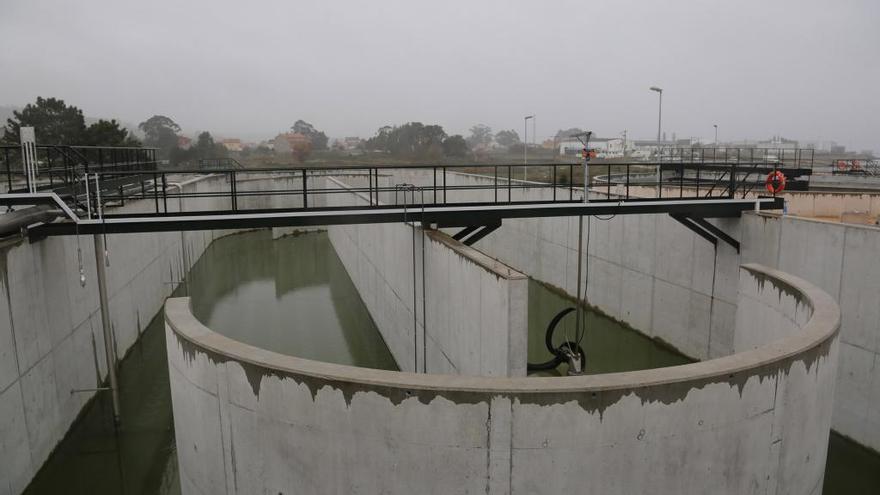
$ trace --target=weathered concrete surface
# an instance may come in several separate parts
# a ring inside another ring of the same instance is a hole
[[[72,389],[94,389],[108,373],[97,291],[94,244],[90,235],[79,238],[73,237],[52,237],[33,243],[20,239],[7,240],[0,250],[3,262],[0,287],[0,495],[21,493],[64,435],[93,392],[70,393]],[[135,342],[190,267],[214,238],[225,235],[226,231],[132,234],[106,236],[110,265],[107,270],[110,313],[116,353],[121,357]],[[172,183],[172,188],[183,188],[188,191],[213,192],[228,190],[229,185],[222,176],[204,176],[182,184]],[[177,198],[168,200],[169,211],[198,207],[220,209],[229,207],[225,198]],[[156,203],[148,201],[128,201],[113,213],[137,213],[153,211]],[[82,260],[87,282],[85,287],[80,287],[78,247],[82,249]],[[297,198],[280,196],[278,205],[296,205]],[[264,186],[275,181],[274,177],[260,178]]]
[[[769,214],[748,214],[743,217],[742,256],[744,261],[760,263],[794,273],[815,284],[839,301],[841,310],[840,365],[837,380],[833,427],[841,433],[864,445],[880,451],[880,257],[880,228]]]
[[[735,290],[739,279],[736,268],[740,262],[759,262],[802,277],[818,285],[840,301],[843,322],[841,334],[842,358],[835,403],[833,428],[861,444],[880,451],[880,282],[880,263],[876,260],[880,247],[880,228],[768,214],[759,216],[749,213],[741,219],[720,219],[712,221],[742,243],[742,255],[721,241],[717,249],[666,215],[634,215],[603,220],[592,218],[590,231],[588,299],[592,305],[648,334],[662,339],[693,358],[704,359],[734,353]],[[570,296],[575,294],[577,219],[506,220],[503,226],[474,246],[539,280],[564,289]],[[835,216],[848,209],[867,209],[877,214],[878,194],[811,193],[786,192],[790,212],[806,215]],[[447,172],[446,184],[458,186],[493,183],[493,178]],[[552,198],[551,188],[539,188],[526,191],[513,189],[511,200]],[[450,191],[449,201],[488,199],[491,191]],[[392,179],[430,186],[433,181],[422,172],[410,171]],[[568,197],[568,188],[558,188],[557,197]],[[508,200],[503,180],[499,199]],[[575,188],[571,197],[580,198],[580,191]]]
[[[663,340],[694,359],[707,359],[732,353],[738,276],[739,256],[734,248],[722,242],[714,246],[667,215],[624,215],[611,218],[585,217],[583,234],[588,260],[584,274],[589,302],[610,316],[626,323],[650,336]],[[574,296],[577,288],[578,218],[540,218],[536,219],[508,219],[500,228],[475,244],[476,248],[541,281],[557,287]],[[494,178],[447,172],[447,186],[465,187],[492,184]],[[553,197],[553,188],[542,187],[531,189],[511,189],[511,201],[546,200]],[[448,201],[490,200],[495,192],[488,190],[458,189],[448,193]],[[433,179],[418,171],[395,171],[394,181],[429,185]],[[712,220],[736,239],[739,234],[739,219]],[[500,182],[500,201],[508,200],[505,182]],[[557,188],[556,197],[569,198],[569,188]],[[581,190],[573,189],[570,197],[581,198]],[[593,197],[605,197],[594,190]]]
[[[191,315],[187,299],[170,299],[166,305],[166,332],[181,481],[184,493],[579,493],[589,486],[602,493],[734,493],[820,494],[822,484],[837,356],[838,307],[828,295],[800,279],[757,266],[744,266],[738,291],[744,317],[735,328],[748,350],[723,358],[663,369],[566,378],[514,378],[419,374],[354,368],[284,356],[235,342],[206,328]],[[760,331],[760,326],[781,321],[786,324]]]
[[[371,224],[367,225],[333,226],[328,228],[330,240],[399,366],[402,370],[492,376],[522,376],[526,375],[527,341],[528,280],[525,275],[453,239],[441,232],[423,231],[421,227],[408,224]],[[330,205],[367,204],[367,198],[355,193],[329,195]],[[340,177],[327,182],[343,190],[358,177]]]

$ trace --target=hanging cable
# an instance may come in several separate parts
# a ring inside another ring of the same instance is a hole
[[[421,189],[421,218],[422,224],[421,228],[422,238],[422,264],[422,308],[423,330],[423,336],[422,340],[423,348],[423,373],[427,373],[426,344],[427,339],[426,296],[426,275],[425,246],[426,240],[425,229],[426,231],[425,213],[424,186]]]
[[[413,300],[412,308],[413,316],[413,360],[414,358],[413,372],[418,372],[418,337],[417,332],[418,328],[417,317],[417,278],[416,269],[417,265],[416,246],[416,234],[414,221],[412,224],[412,268]],[[404,202],[403,207],[403,219],[405,225],[408,221],[409,217],[407,196],[406,192],[410,190],[413,203],[414,203],[415,185],[403,183],[395,185],[395,203],[397,202],[398,190],[401,190]]]
[[[80,242],[79,227],[79,222],[76,220],[74,225],[77,250],[79,274],[79,279],[81,287],[86,287],[86,280],[81,246]],[[80,179],[77,175],[77,179],[74,184],[74,209],[76,206],[76,198],[78,194],[78,187]],[[86,199],[88,202],[88,197]]]

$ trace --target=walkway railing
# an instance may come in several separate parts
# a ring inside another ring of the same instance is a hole
[[[84,174],[103,173],[136,170],[155,170],[157,166],[157,150],[153,148],[55,145],[36,145],[36,190],[49,190],[64,193],[66,189],[73,188]],[[0,171],[3,175],[5,193],[27,192],[31,181],[24,170],[21,147],[16,145],[0,145]]]
[[[324,207],[327,195],[343,193],[337,188],[329,187],[321,179],[330,175],[354,176],[350,192],[360,193],[368,198],[371,206],[395,205],[396,184],[406,183],[419,191],[428,205],[491,205],[541,203],[570,203],[583,201],[583,164],[543,163],[525,166],[517,164],[490,164],[383,166],[344,165],[331,167],[255,168],[164,170],[115,170],[92,173],[87,195],[85,184],[76,183],[65,197],[72,209],[97,211],[98,189],[102,206],[119,206],[130,200],[147,199],[154,203],[154,215],[178,214],[169,210],[168,202],[184,199],[213,199],[209,202],[193,202],[187,213],[268,211],[282,208],[268,204],[283,204],[287,208],[306,209]],[[743,197],[763,183],[766,173],[775,169],[764,163],[680,163],[639,162],[590,164],[590,180],[591,202],[619,202],[623,201],[729,199]],[[227,186],[222,190],[184,190],[176,184],[206,175],[222,176]],[[800,177],[809,177],[810,169],[783,169],[796,187]]]

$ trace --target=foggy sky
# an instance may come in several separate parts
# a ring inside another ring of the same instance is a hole
[[[512,128],[522,135],[523,115],[536,114],[539,139],[551,135],[558,129],[579,126],[608,137],[627,129],[631,138],[656,137],[657,95],[647,89],[654,84],[663,88],[663,127],[669,136],[714,138],[712,124],[718,124],[720,140],[765,138],[777,134],[802,140],[833,139],[854,149],[880,149],[880,4],[877,0],[511,1],[164,1],[0,0],[0,103],[21,106],[40,96],[57,96],[83,109],[86,115],[137,123],[154,114],[168,114],[189,133],[204,129],[226,137],[269,138],[302,117],[331,136],[370,136],[382,125],[418,121],[441,124],[450,133],[465,133],[472,124],[484,122],[495,129]]]

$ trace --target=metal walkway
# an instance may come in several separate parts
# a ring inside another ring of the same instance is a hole
[[[480,204],[454,204],[422,207],[418,205],[318,208],[194,214],[139,215],[125,216],[108,215],[101,219],[73,219],[35,226],[28,231],[32,237],[81,234],[156,232],[226,229],[386,223],[410,221],[437,226],[441,228],[479,226],[499,224],[505,219],[551,217],[569,217],[583,215],[671,214],[702,218],[727,217],[739,216],[743,211],[781,209],[783,205],[782,198],[759,198],[755,199],[660,200],[596,201],[588,203],[521,203],[494,205]]]
[[[745,210],[783,209],[782,198],[755,198],[763,185],[762,173],[777,166],[794,179],[811,175],[799,162],[772,165],[765,162],[639,162],[590,164],[590,203],[582,202],[584,166],[573,163],[448,165],[300,167],[281,169],[216,168],[185,170],[139,169],[136,162],[122,166],[81,166],[75,163],[56,175],[64,179],[49,183],[45,192],[0,194],[0,205],[11,207],[42,204],[53,205],[61,214],[61,220],[29,226],[28,234],[32,239],[58,235],[126,233],[403,222],[410,221],[432,226],[464,228],[455,237],[470,245],[500,226],[505,219],[593,215],[668,214],[710,241],[734,242],[705,222],[706,218],[739,216]],[[354,193],[362,199],[359,206],[334,206],[333,195]],[[132,201],[144,202],[140,213],[113,214],[114,208]],[[214,180],[212,188],[182,187],[208,178]],[[334,177],[346,181],[341,189]],[[265,208],[270,203],[284,207]]]

